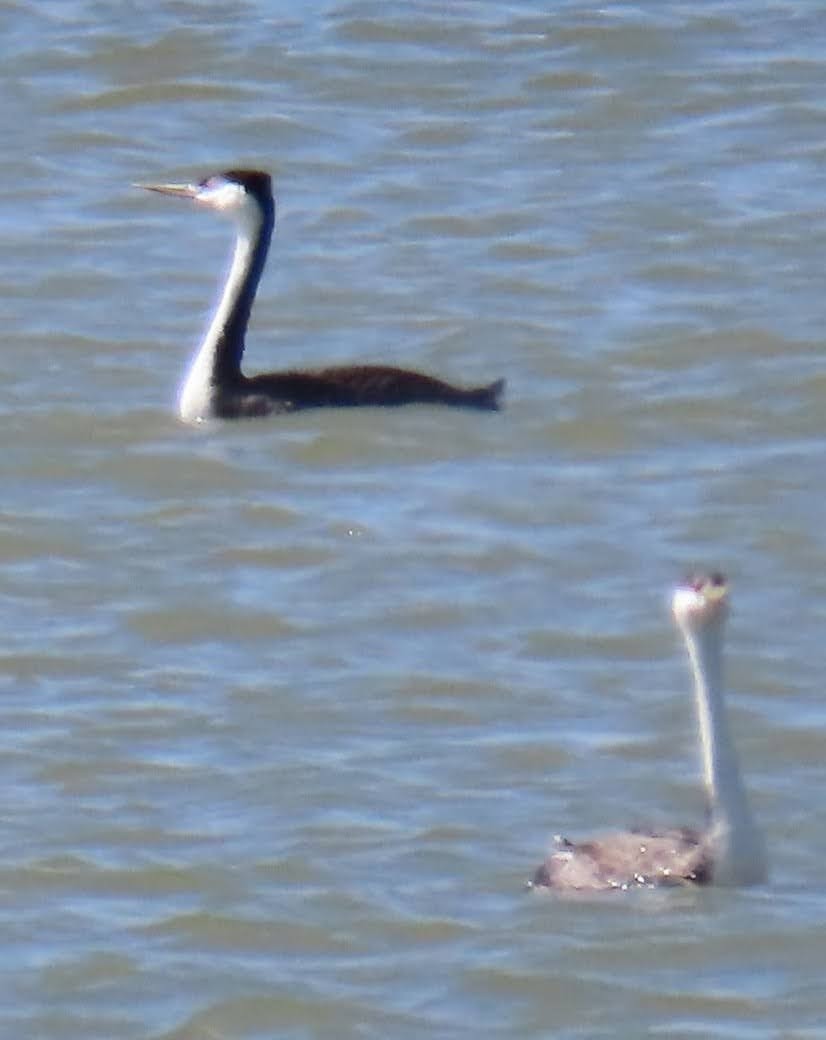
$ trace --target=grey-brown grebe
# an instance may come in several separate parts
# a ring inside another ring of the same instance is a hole
[[[597,890],[673,884],[747,885],[762,882],[766,876],[766,857],[762,839],[751,814],[727,720],[723,690],[723,630],[728,608],[728,588],[721,574],[693,578],[675,590],[672,603],[673,615],[685,641],[694,678],[696,707],[708,810],[708,824],[705,830],[680,829],[651,832],[640,831],[609,833],[589,841],[573,842],[557,838],[557,847],[534,874],[532,886],[568,890]]]

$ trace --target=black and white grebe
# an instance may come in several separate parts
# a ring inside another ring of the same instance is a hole
[[[229,217],[235,223],[237,236],[231,266],[217,309],[189,371],[179,397],[179,415],[185,421],[255,417],[316,407],[395,406],[416,403],[438,404],[489,410],[499,409],[504,379],[478,388],[462,388],[417,372],[385,365],[356,365],[267,373],[246,377],[241,370],[246,331],[258,284],[263,271],[274,226],[275,209],[270,176],[262,171],[233,170],[211,176],[196,185],[152,184],[138,185],[152,191],[184,198]]]
[[[605,834],[589,841],[573,842],[557,837],[556,848],[534,874],[532,886],[564,890],[597,890],[682,884],[748,885],[765,881],[767,870],[763,840],[751,814],[728,724],[723,695],[723,630],[728,608],[728,588],[722,575],[697,576],[675,590],[672,603],[673,615],[685,641],[693,675],[705,790],[708,802],[708,823],[705,830],[679,829],[654,832],[636,831]]]

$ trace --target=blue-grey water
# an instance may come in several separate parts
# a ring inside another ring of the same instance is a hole
[[[823,678],[826,661],[826,377],[823,359],[826,316],[826,20],[817,2],[508,3],[290,2],[113,4],[45,2],[0,4],[0,289],[5,319],[0,361],[0,779],[0,1036],[33,1040],[387,1040],[480,1038],[810,1038],[826,1036],[826,903],[820,870],[826,847]],[[727,660],[731,713],[750,793],[771,853],[770,882],[752,890],[673,891],[567,901],[527,894],[522,887],[556,832],[576,835],[619,823],[697,823],[702,816],[689,676],[666,606],[673,582],[694,565],[721,567],[734,584]],[[229,248],[230,227],[182,202],[134,190],[133,181],[192,179],[231,166],[263,166],[276,176],[279,226],[248,339],[247,370],[345,361],[401,363],[470,384],[507,376],[507,410],[494,416],[428,408],[308,413],[252,424],[184,427],[174,415],[178,383],[206,322]]]

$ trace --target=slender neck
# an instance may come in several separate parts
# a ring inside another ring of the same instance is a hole
[[[718,842],[714,877],[722,882],[741,883],[761,880],[765,872],[761,839],[751,814],[746,793],[741,779],[736,752],[730,733],[723,695],[722,622],[697,629],[685,627],[684,633],[695,682],[695,695],[701,743],[703,775],[711,814],[711,837]]]
[[[244,349],[246,332],[255,295],[266,261],[274,224],[274,205],[271,199],[264,205],[255,204],[251,211],[241,216],[230,269],[215,313],[205,337],[193,361],[180,395],[179,406],[181,417],[188,420],[206,418],[211,393],[214,388],[232,387],[241,381],[241,362]]]
[[[246,332],[256,292],[266,261],[274,224],[274,208],[271,202],[259,215],[239,227],[230,269],[219,304],[200,351],[208,351],[213,361],[212,370],[214,383],[222,383],[239,379]]]

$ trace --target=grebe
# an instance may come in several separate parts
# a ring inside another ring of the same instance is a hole
[[[685,641],[695,683],[695,698],[708,809],[708,827],[703,831],[679,829],[649,833],[641,831],[608,834],[590,841],[572,842],[557,837],[556,848],[534,874],[532,886],[568,890],[595,890],[681,884],[745,885],[758,883],[766,879],[766,861],[762,838],[752,817],[729,730],[723,695],[722,647],[724,622],[728,611],[728,589],[722,574],[695,577],[676,589],[672,603],[673,615]]]
[[[339,366],[310,371],[296,370],[245,377],[240,369],[247,327],[257,287],[265,265],[274,224],[275,209],[270,176],[262,171],[232,170],[206,178],[197,185],[145,184],[137,186],[164,194],[186,198],[233,219],[238,233],[231,266],[217,309],[183,386],[179,398],[179,415],[185,421],[244,418],[317,407],[395,406],[413,403],[433,403],[497,411],[505,380],[498,380],[484,387],[465,389],[417,372],[381,365]]]

